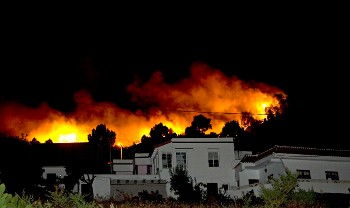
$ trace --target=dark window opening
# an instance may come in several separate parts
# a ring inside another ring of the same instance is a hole
[[[300,179],[311,179],[310,170],[297,170],[299,180]]]
[[[219,153],[217,152],[208,152],[208,159],[209,167],[219,167]]]
[[[162,156],[162,168],[172,168],[172,154],[170,153],[163,153]]]
[[[176,158],[177,166],[182,167],[180,168],[186,169],[187,167],[187,165],[186,152],[176,152]]]
[[[337,180],[339,180],[338,172],[334,171],[327,171],[325,172],[326,174],[326,179]]]
[[[216,183],[207,183],[207,193],[208,197],[216,197],[218,194],[218,184]]]
[[[147,174],[151,174],[152,166],[151,165],[147,165]]]
[[[56,174],[54,173],[47,173],[47,180],[48,184],[50,184],[51,185],[56,183]]]
[[[224,191],[227,191],[228,189],[228,184],[223,184],[222,186]]]
[[[257,179],[250,179],[248,180],[249,184],[252,184],[259,183],[259,180]]]

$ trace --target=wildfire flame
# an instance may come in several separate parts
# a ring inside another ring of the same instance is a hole
[[[146,112],[141,110],[134,112],[119,107],[115,104],[107,102],[95,102],[88,91],[83,90],[76,92],[74,96],[77,107],[75,113],[65,114],[50,107],[45,102],[37,108],[30,108],[18,103],[9,102],[0,106],[0,131],[15,135],[26,134],[28,139],[36,138],[39,142],[44,142],[50,139],[55,143],[70,142],[87,142],[87,137],[98,124],[105,124],[107,128],[115,132],[117,136],[116,142],[128,146],[140,140],[143,135],[148,135],[151,129],[157,124],[162,123],[179,135],[185,131],[186,127],[190,126],[194,116],[202,113],[211,120],[212,127],[211,132],[220,133],[226,122],[234,120],[240,121],[240,112],[251,112],[255,119],[262,119],[266,117],[265,108],[271,105],[278,106],[278,101],[272,96],[276,93],[284,94],[283,90],[261,83],[247,83],[234,76],[228,77],[219,70],[212,68],[205,64],[194,64],[191,68],[191,76],[172,84],[166,84],[160,71],[155,72],[147,82],[143,83],[139,80],[136,80],[128,86],[127,90],[132,96],[132,101],[136,103],[141,107],[148,106],[158,106],[150,109]]]

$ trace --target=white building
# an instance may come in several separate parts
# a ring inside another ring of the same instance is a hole
[[[129,198],[137,196],[141,192],[146,191],[149,193],[153,192],[155,193],[157,192],[164,197],[167,196],[165,183],[167,181],[162,180],[156,175],[127,175],[105,174],[96,174],[92,185],[94,193],[94,198],[102,200],[113,198],[113,199],[121,201]],[[84,191],[85,184],[81,183],[80,186],[80,190]]]
[[[186,168],[190,177],[197,183],[206,183],[208,194],[217,193],[221,187],[231,198],[240,198],[249,191],[253,190],[259,197],[261,184],[269,188],[268,177],[276,178],[285,173],[286,169],[299,173],[299,188],[306,190],[313,190],[320,193],[332,193],[349,194],[350,186],[350,150],[338,150],[298,147],[276,146],[260,154],[252,155],[250,151],[240,151],[234,150],[234,142],[233,137],[227,138],[173,138],[172,140],[156,146],[150,157],[147,153],[136,153],[134,159],[120,160],[113,160],[113,174],[96,175],[93,185],[95,198],[107,198],[111,197],[122,200],[126,196],[132,197],[143,191],[152,192],[159,192],[164,198],[171,197],[176,197],[170,189],[170,169],[179,166]]]
[[[149,153],[135,153],[134,163],[135,174],[138,175],[150,175],[152,170],[152,162],[150,156],[149,158]]]
[[[107,199],[112,198],[121,201],[125,199],[137,196],[140,192],[147,191],[148,193],[157,192],[164,197],[167,197],[167,193],[165,187],[166,181],[159,178],[159,175],[151,175],[151,160],[148,153],[136,153],[134,159],[113,159],[112,168],[112,174],[94,174],[95,178],[92,185],[93,186],[94,196],[95,199]],[[87,193],[88,189],[84,183],[81,180],[79,186],[80,193],[85,194]],[[92,176],[90,174],[90,179]]]
[[[134,173],[134,160],[132,159],[113,159],[112,168],[112,172],[117,175],[133,175]]]
[[[189,176],[190,176],[194,179],[196,183],[202,183],[206,184],[208,193],[218,193],[218,189],[223,187],[224,191],[236,186],[234,167],[238,162],[235,158],[234,145],[233,137],[229,137],[227,138],[174,138],[170,141],[156,146],[151,156],[152,162],[152,173],[159,176],[160,179],[167,181],[166,185],[168,196],[177,197],[170,191],[170,169],[178,166],[182,166],[186,168]]]
[[[319,193],[330,193],[349,194],[350,186],[350,150],[344,150],[322,149],[299,147],[276,146],[260,154],[254,155],[246,155],[235,167],[237,186],[234,190],[230,190],[229,193],[232,197],[240,197],[252,189],[257,197],[260,193],[260,185],[271,186],[268,183],[268,178],[272,177],[276,178],[285,173],[285,169],[288,169],[299,174],[299,188],[305,190],[313,190]]]
[[[234,167],[245,154],[251,154],[251,151],[234,151],[234,141],[232,136],[225,138],[174,138],[170,141],[156,146],[150,158],[148,153],[136,153],[134,160],[113,160],[113,174],[96,175],[93,185],[95,198],[107,198],[112,197],[118,199],[123,199],[123,196],[136,196],[143,190],[150,192],[154,192],[158,191],[164,198],[169,197],[177,197],[170,191],[170,169],[179,165],[186,168],[190,177],[197,183],[202,183],[206,184],[209,193],[217,193],[221,187],[226,191],[236,186]]]

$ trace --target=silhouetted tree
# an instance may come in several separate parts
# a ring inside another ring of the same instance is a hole
[[[159,123],[152,127],[149,134],[150,136],[143,135],[139,144],[134,144],[128,148],[126,148],[124,152],[126,153],[129,158],[132,158],[136,152],[138,152],[151,153],[156,145],[160,144],[167,141],[171,140],[171,138],[177,137],[177,135],[172,129],[165,126],[161,123]]]
[[[238,122],[234,120],[227,122],[222,129],[221,134],[220,132],[221,137],[234,137],[236,139],[240,137],[242,137],[243,133],[244,133],[244,129],[240,126]]]
[[[88,135],[88,141],[97,152],[98,153],[96,156],[100,157],[101,160],[107,163],[111,159],[110,156],[112,149],[113,146],[116,140],[116,134],[115,132],[108,129],[105,124],[100,124],[95,128],[97,129],[93,129],[91,134]]]
[[[88,154],[81,157],[75,158],[70,159],[72,160],[67,161],[65,166],[67,174],[68,175],[65,180],[67,184],[68,189],[72,189],[74,185],[80,180],[85,183],[87,188],[86,193],[89,197],[86,199],[93,200],[93,189],[92,185],[95,178],[95,174],[110,173],[111,169],[110,163],[112,150],[114,144],[116,140],[116,136],[115,132],[108,129],[105,124],[100,124],[94,129],[92,129],[92,133],[88,135],[89,146],[88,147]]]
[[[209,137],[215,138],[213,137],[219,137],[219,135],[215,132],[211,132],[209,133]]]
[[[253,124],[259,124],[259,122],[255,119],[253,117],[251,113],[249,112],[243,112],[241,115],[241,124],[245,130],[249,130],[249,129],[252,125]]]
[[[267,120],[269,120],[276,117],[280,117],[287,113],[288,111],[288,102],[287,97],[281,94],[276,94],[275,93],[274,98],[279,101],[278,102],[279,105],[272,105],[272,103],[269,107],[268,105],[265,109],[265,113],[267,114]]]
[[[168,138],[169,134],[169,128],[161,123],[160,123],[156,125],[150,130],[150,136],[154,143],[159,143],[163,142]]]
[[[65,178],[66,186],[69,192],[70,191],[71,191],[74,186],[74,184],[77,184],[80,180],[85,184],[87,188],[88,189],[84,190],[88,200],[92,200],[93,198],[93,189],[92,185],[95,178],[96,178],[96,174],[100,174],[105,172],[104,170],[106,169],[106,165],[96,160],[81,158],[72,158],[71,160],[67,161],[65,168],[66,169],[67,177]]]
[[[222,129],[221,134],[220,132],[221,137],[226,137],[226,136],[235,138],[234,139],[234,141],[235,149],[242,150],[252,150],[253,146],[251,137],[249,136],[249,132],[245,132],[243,128],[244,127],[241,127],[237,121],[233,120],[228,122],[227,122]]]
[[[47,144],[53,144],[53,142],[50,138],[44,142]]]
[[[272,105],[265,108],[267,116],[263,121],[259,121],[251,118],[249,115],[245,115],[245,119],[244,120],[249,122],[249,126],[246,130],[249,134],[250,139],[252,139],[252,142],[256,148],[252,151],[256,153],[263,151],[276,145],[301,145],[303,141],[300,140],[296,142],[298,138],[292,138],[291,136],[293,131],[291,128],[290,119],[289,106],[287,98],[280,94],[276,94],[275,97],[279,102],[279,106],[274,106]]]
[[[176,166],[175,168],[169,169],[170,175],[171,176],[170,181],[170,190],[175,192],[174,193],[178,196],[178,200],[182,202],[191,203],[195,202],[196,203],[201,202],[205,199],[206,193],[204,190],[205,186],[205,185],[201,183],[197,183],[193,180],[191,176],[188,175],[188,171],[180,166]]]
[[[40,144],[40,142],[34,137],[30,143],[33,145],[38,144]]]
[[[100,124],[98,125],[97,125],[96,129],[93,129],[91,134],[88,135],[88,141],[92,144],[96,145],[97,146],[109,146],[114,144],[116,140],[116,134],[115,132],[108,129],[105,124]]]
[[[282,141],[295,141],[295,139],[290,138],[290,134],[289,115],[289,106],[287,98],[281,94],[275,94],[274,96],[278,102],[279,105],[271,105],[265,108],[266,118],[263,120],[256,120],[250,112],[243,112],[241,116],[241,125],[236,121],[231,121],[225,124],[220,134],[222,137],[229,136],[235,138],[235,148],[242,149],[251,150],[256,153],[267,149],[277,144],[288,145]],[[292,143],[287,144],[289,145]]]
[[[43,171],[42,166],[40,162],[40,156],[34,150],[32,145],[28,141],[18,137],[0,135],[0,181],[6,185],[6,190],[10,193],[16,193],[20,194],[24,191],[28,194],[35,196],[37,196],[39,184],[43,183],[42,182],[42,175]]]
[[[199,115],[194,116],[192,123],[191,121],[191,126],[187,127],[185,130],[185,135],[188,137],[203,137],[208,129],[212,129],[211,120],[210,118],[207,118],[201,114]]]

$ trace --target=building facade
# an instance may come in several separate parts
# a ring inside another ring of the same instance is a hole
[[[166,188],[169,197],[176,197],[170,189],[170,170],[176,166],[180,166],[186,169],[190,177],[197,183],[203,183],[207,185],[207,191],[210,193],[217,193],[221,187],[225,191],[232,187],[236,186],[234,167],[236,163],[235,157],[233,137],[229,137],[225,138],[174,138],[170,141],[160,145],[156,146],[151,156],[152,164],[152,173],[159,176],[160,179],[167,181]]]
[[[263,185],[269,188],[268,178],[276,178],[285,173],[286,169],[298,174],[299,189],[307,190],[312,190],[318,193],[329,193],[350,194],[350,150],[344,150],[322,149],[300,147],[280,146],[276,146],[260,154],[254,155],[246,155],[235,167],[235,176],[237,183],[237,187],[236,187],[228,193],[233,197],[239,198],[249,191],[253,190],[258,197],[260,193],[260,186]]]
[[[222,191],[232,198],[241,198],[246,193],[253,190],[256,196],[260,195],[261,186],[271,187],[268,178],[276,178],[285,173],[286,168],[299,174],[299,189],[312,190],[319,193],[350,194],[350,150],[336,150],[283,146],[276,146],[260,154],[253,155],[251,151],[239,151],[234,149],[234,138],[176,138],[155,147],[151,155],[147,153],[136,153],[134,159],[118,160],[113,160],[113,169],[112,174],[97,174],[93,184],[95,198],[113,198],[119,200],[136,196],[142,191],[157,192],[165,198],[170,197],[176,197],[170,188],[171,170],[178,166],[185,168],[192,179],[197,183],[206,184],[208,193],[216,193]]]

